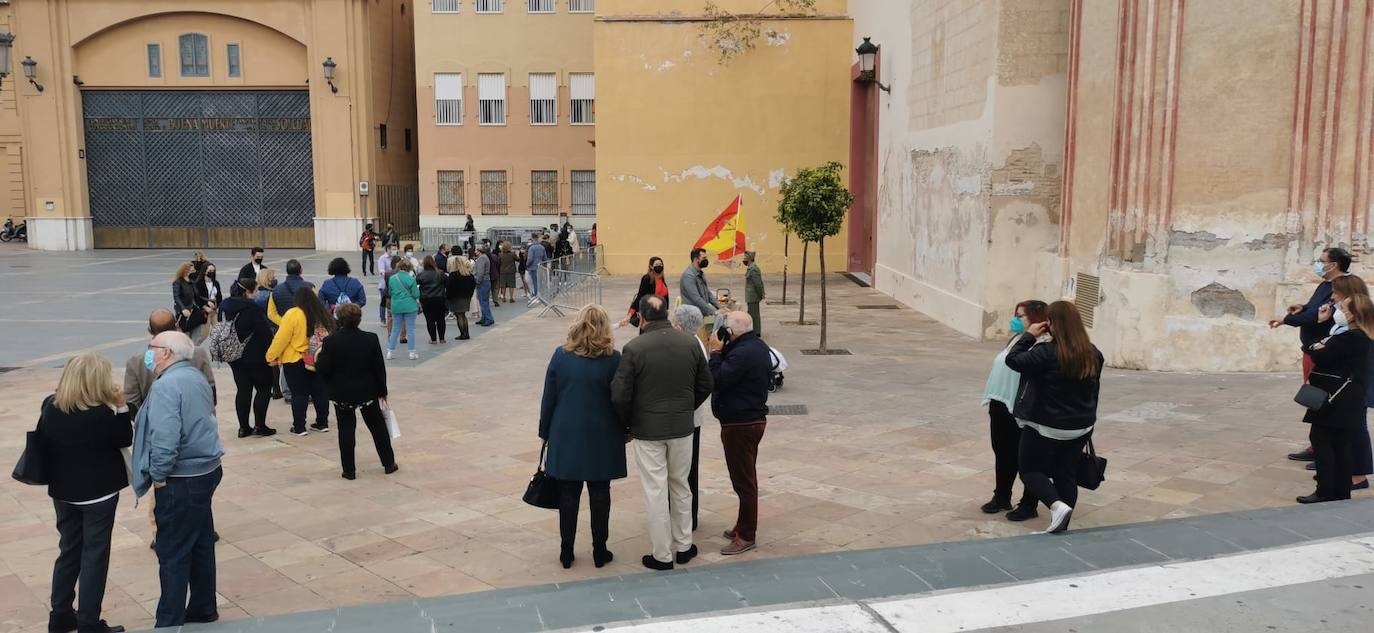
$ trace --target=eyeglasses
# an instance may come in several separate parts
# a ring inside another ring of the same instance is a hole
[[[171,349],[167,346],[163,346],[150,344],[148,346],[149,349],[160,349],[167,350]]]

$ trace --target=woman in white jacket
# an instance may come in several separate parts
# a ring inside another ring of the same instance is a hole
[[[699,460],[701,429],[705,414],[710,406],[709,399],[694,411],[694,424],[692,460],[688,480],[689,486],[692,493],[692,527],[695,532],[698,526],[699,494]],[[704,317],[699,308],[688,304],[684,304],[675,308],[672,315],[673,326],[680,331],[693,334],[702,349],[704,355],[709,359],[710,355],[702,336],[711,335],[709,331],[704,332],[702,328]]]

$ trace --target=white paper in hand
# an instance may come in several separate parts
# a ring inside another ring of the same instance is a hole
[[[401,434],[395,411],[388,406],[383,411],[388,434],[390,438],[394,440],[400,437]]]

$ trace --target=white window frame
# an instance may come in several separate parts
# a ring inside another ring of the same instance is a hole
[[[475,12],[479,14],[498,14],[503,13],[503,4],[504,0],[474,0],[474,4]]]
[[[569,73],[570,116],[569,120],[571,125],[595,125],[595,77],[593,73]],[[579,109],[579,105],[586,106]],[[582,78],[589,78],[584,81]]]
[[[531,14],[552,14],[556,12],[556,0],[527,0],[527,12]],[[547,7],[546,9],[542,7]]]
[[[432,0],[432,13],[439,14],[456,14],[460,13],[461,5],[461,0]]]
[[[555,126],[558,122],[558,78],[557,73],[529,73],[530,122],[531,126]],[[536,114],[541,111],[548,115],[548,120],[536,120]]]
[[[435,99],[435,121],[437,126],[460,126],[464,123],[463,92],[462,73],[435,73],[434,77]],[[453,77],[451,81],[441,79],[441,78]],[[455,87],[457,98],[453,97]],[[451,85],[456,82],[456,86]]]
[[[569,7],[568,9],[569,13],[595,13],[595,0],[568,0]]]
[[[479,99],[479,126],[505,126],[508,120],[507,91],[506,75],[502,73],[480,73],[478,77]],[[499,97],[491,94],[496,89],[493,77],[500,79]],[[493,116],[489,117],[489,111]]]

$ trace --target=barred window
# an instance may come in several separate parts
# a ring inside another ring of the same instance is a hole
[[[440,170],[438,174],[438,210],[441,215],[465,215],[465,194],[464,171],[460,170]]]
[[[531,172],[532,214],[537,215],[557,215],[559,209],[558,172],[554,170],[539,170]]]
[[[148,67],[148,75],[152,78],[158,78],[162,77],[161,64],[160,44],[151,43],[147,45]]]
[[[572,170],[571,177],[572,211],[573,215],[596,215],[596,207],[595,170]]]
[[[590,13],[594,12],[594,0],[569,0],[569,13]]]
[[[572,124],[593,124],[595,120],[594,108],[595,98],[595,82],[594,75],[590,73],[574,73],[569,75],[571,102],[571,113],[570,120]]]
[[[481,215],[508,215],[508,200],[507,173],[503,171],[482,171],[480,175],[481,181]]]
[[[528,13],[554,13],[554,0],[528,0]]]
[[[241,60],[240,45],[236,43],[227,45],[227,67],[228,77],[234,78],[241,77]]]
[[[458,13],[459,11],[460,4],[459,0],[433,0],[432,13]]]
[[[557,101],[557,75],[553,73],[530,73],[529,78],[530,104],[530,120],[532,125],[555,125],[557,121],[556,105]]]
[[[461,125],[463,121],[463,90],[461,73],[440,73],[435,75],[435,108],[436,124],[441,125]]]
[[[181,75],[187,77],[209,77],[209,59],[208,38],[205,34],[182,34],[178,39],[181,68]]]
[[[476,0],[476,13],[501,13],[503,9],[503,0]]]
[[[479,95],[480,117],[479,124],[484,125],[506,125],[506,92],[505,75],[500,73],[485,74],[479,74]]]

